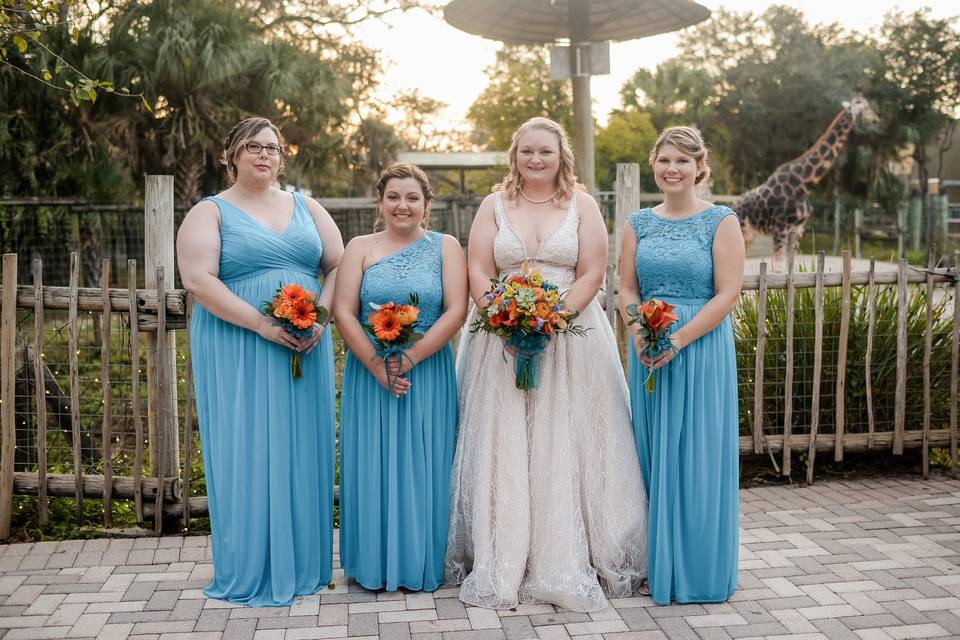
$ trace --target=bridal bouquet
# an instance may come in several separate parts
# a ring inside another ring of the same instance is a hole
[[[479,309],[470,329],[471,332],[485,331],[503,338],[514,353],[515,361],[515,387],[524,391],[537,388],[539,380],[539,357],[546,347],[548,341],[555,333],[569,333],[580,336],[586,331],[572,322],[578,312],[567,308],[556,285],[546,281],[539,272],[530,270],[525,262],[521,273],[510,274],[491,280],[491,289],[483,296],[488,305]]]
[[[406,305],[389,302],[380,305],[369,303],[373,310],[369,313],[364,327],[374,339],[376,354],[383,362],[387,372],[388,388],[392,387],[399,373],[391,379],[388,359],[394,357],[398,359],[409,358],[404,352],[413,344],[424,336],[417,331],[419,310],[418,306],[419,298],[416,293],[411,293]]]
[[[315,294],[294,283],[281,285],[272,300],[265,302],[262,308],[263,313],[273,319],[290,334],[299,339],[306,339],[312,336],[312,328],[315,323],[325,324],[329,316],[328,310],[324,307],[317,304],[317,298]],[[297,351],[292,353],[291,371],[293,379],[299,379],[302,375],[300,355]]]
[[[673,313],[675,306],[654,298],[650,298],[640,305],[632,304],[626,308],[627,313],[631,318],[627,325],[640,324],[638,335],[644,339],[646,345],[639,356],[646,355],[651,362],[660,354],[668,350],[678,351],[669,339],[670,328],[678,317]],[[648,365],[648,375],[645,381],[645,389],[649,394],[655,391],[654,369]]]

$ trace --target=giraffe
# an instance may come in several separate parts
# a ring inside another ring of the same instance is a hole
[[[781,263],[789,234],[794,233],[797,238],[802,236],[805,225],[813,213],[809,198],[810,191],[827,173],[842,150],[854,126],[859,122],[876,122],[878,118],[862,95],[858,94],[851,100],[843,102],[843,107],[827,129],[803,155],[779,166],[764,183],[744,193],[733,205],[735,211],[739,214],[745,243],[748,248],[758,232],[772,235],[774,248],[774,265]]]

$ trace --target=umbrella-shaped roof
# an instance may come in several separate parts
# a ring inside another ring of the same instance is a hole
[[[446,21],[461,30],[484,37],[512,43],[551,43],[561,39],[572,39],[578,42],[623,41],[674,31],[701,22],[711,15],[708,9],[690,0],[453,0],[443,9]],[[571,14],[583,18],[576,20],[577,33],[571,33]],[[571,1],[577,6],[569,7]]]

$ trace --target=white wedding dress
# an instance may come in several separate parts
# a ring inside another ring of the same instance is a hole
[[[606,607],[606,597],[630,597],[646,574],[646,499],[631,424],[628,391],[619,358],[614,335],[596,298],[575,321],[590,330],[584,336],[562,335],[552,337],[541,356],[539,388],[525,393],[514,388],[514,359],[505,353],[503,340],[490,334],[462,332],[457,363],[460,421],[451,488],[451,517],[446,558],[446,581],[461,585],[460,600],[473,605],[497,609],[514,608],[520,603],[552,603],[574,611],[594,611]],[[509,224],[499,193],[494,211],[498,230],[494,242],[494,255],[499,273],[519,272],[524,260],[565,291],[574,282],[578,257],[578,215],[575,195],[560,226],[541,243],[537,258],[530,259],[523,244]]]

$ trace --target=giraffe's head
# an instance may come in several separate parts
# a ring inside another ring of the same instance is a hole
[[[879,121],[877,114],[873,111],[865,97],[858,92],[850,101],[844,101],[843,106],[850,111],[854,118],[854,122],[875,123]]]

